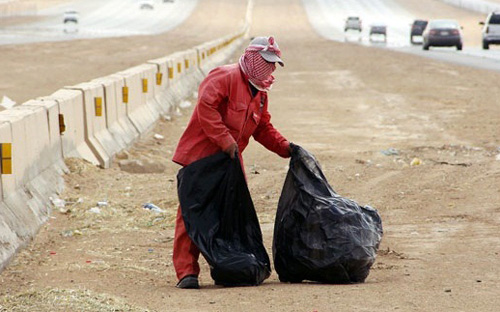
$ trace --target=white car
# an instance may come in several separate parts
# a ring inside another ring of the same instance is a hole
[[[487,17],[485,22],[480,22],[480,24],[484,26],[482,32],[482,37],[483,49],[489,49],[489,44],[500,44],[500,12],[491,12]]]
[[[356,16],[351,16],[346,19],[344,29],[345,33],[348,30],[356,30],[360,32],[362,31],[362,22],[360,18]]]

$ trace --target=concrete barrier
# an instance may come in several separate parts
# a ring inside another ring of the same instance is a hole
[[[157,95],[159,95],[161,91],[161,87],[157,83],[157,77],[158,69],[156,65],[148,63],[141,65],[142,69],[142,75],[143,85],[147,82],[147,87],[145,91],[143,88],[143,101],[155,114],[156,119],[158,119],[160,115],[168,113],[169,109],[169,105],[163,105],[157,101]]]
[[[53,166],[61,175],[67,172],[67,168],[64,162],[64,156],[62,146],[62,134],[65,130],[64,120],[60,116],[59,106],[57,102],[49,100],[44,101],[40,100],[30,100],[22,104],[23,107],[33,107],[42,108],[47,116],[47,119],[50,143],[48,153],[43,156],[47,159],[47,164]]]
[[[155,96],[156,102],[162,107],[163,111],[162,115],[170,117],[174,113],[176,105],[180,99],[172,90],[172,82],[169,78],[169,68],[170,58],[168,57],[161,58],[150,60],[146,63],[156,65],[156,73]]]
[[[235,33],[215,41],[204,44],[201,49],[205,51],[210,59],[205,62],[206,63],[202,63],[201,70],[206,74],[212,69],[217,66],[219,66],[227,62],[228,58],[232,55],[238,50],[242,52],[247,43],[246,38],[243,34],[246,32],[242,32],[240,33]],[[235,62],[239,61],[236,58],[234,61]]]
[[[153,104],[147,102],[149,92],[151,92],[151,78],[147,71],[153,72],[157,69],[151,64],[145,64],[111,75],[114,77],[121,77],[124,82],[124,86],[128,88],[128,116],[140,135],[146,133],[153,128],[160,115],[160,109]]]
[[[46,111],[42,107],[32,106],[18,106],[11,109],[0,112],[0,122],[10,124],[11,129],[12,157],[12,174],[2,175],[2,184],[3,194],[7,195],[15,192],[37,177],[41,172],[52,165],[53,158],[50,152],[50,136],[48,119]],[[10,142],[1,142],[5,144]]]
[[[189,81],[186,76],[186,72],[184,58],[185,52],[178,52],[169,56],[170,62],[168,67],[173,69],[173,72],[171,71],[169,76],[171,83],[170,87],[176,96],[179,100],[190,96]]]
[[[205,77],[206,73],[205,67],[206,69],[208,62],[209,64],[209,59],[207,55],[208,47],[209,46],[205,43],[200,45],[199,45],[194,48],[197,52],[199,60],[198,65],[199,68],[201,73],[202,73]]]
[[[500,11],[500,4],[487,1],[479,0],[440,0],[440,1],[456,6],[466,9],[486,14],[488,14],[493,11]]]
[[[195,46],[195,48],[189,50],[189,57],[191,65],[189,69],[188,70],[188,75],[192,76],[196,86],[191,86],[195,88],[196,88],[197,85],[203,80],[206,75],[205,74],[201,69],[201,57],[198,53],[198,51]]]
[[[187,97],[191,97],[193,94],[193,89],[197,87],[197,85],[201,82],[205,75],[200,72],[197,63],[197,53],[195,49],[190,49],[178,53],[183,60],[184,65],[183,68],[183,74],[181,80],[181,84],[186,90],[183,98]]]
[[[64,183],[61,173],[62,167],[61,163],[62,157],[57,131],[49,126],[54,124],[50,119],[56,111],[55,104],[30,102],[24,105],[0,112],[0,140],[3,150],[6,144],[11,144],[11,174],[6,174],[3,167],[1,176],[2,202],[0,206],[0,270],[6,265],[17,250],[29,242],[49,216],[50,210],[49,198],[62,191]],[[3,159],[1,164],[5,165]]]
[[[62,135],[61,138],[63,154],[64,158],[76,157],[84,159],[95,165],[100,165],[100,161],[96,156],[91,146],[86,137],[85,117],[83,95],[81,91],[78,90],[62,89],[47,97],[40,98],[43,102],[50,101],[54,101],[58,104],[59,112],[61,119],[64,123],[66,129]]]
[[[106,108],[104,100],[104,88],[100,84],[89,82],[73,86],[70,86],[63,88],[69,90],[75,90],[80,92],[82,97],[83,115],[85,130],[85,140],[98,161],[98,165],[103,168],[109,168],[114,154],[121,150],[120,146],[115,141],[106,126]]]
[[[112,76],[108,76],[92,80],[93,83],[100,84],[104,89],[104,93],[106,112],[106,123],[108,130],[113,137],[117,145],[122,149],[128,148],[139,136],[139,132],[128,116],[128,89],[125,88],[125,83],[123,77]]]

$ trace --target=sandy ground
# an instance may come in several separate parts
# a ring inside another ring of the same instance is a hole
[[[67,211],[54,210],[52,218],[29,247],[21,253],[0,276],[0,306],[9,311],[213,311],[498,311],[500,287],[499,255],[500,251],[500,161],[495,159],[500,152],[500,94],[497,73],[456,66],[389,51],[327,41],[317,36],[311,28],[299,0],[256,0],[252,34],[275,34],[287,65],[276,72],[277,82],[269,96],[273,123],[286,137],[315,154],[332,186],[340,194],[378,209],[383,219],[385,234],[377,260],[365,284],[352,285],[280,284],[275,273],[259,287],[225,288],[214,286],[206,263],[202,261],[201,290],[190,291],[175,289],[176,280],[171,260],[174,217],[177,205],[175,176],[179,168],[169,160],[190,114],[189,109],[171,122],[161,121],[151,134],[129,151],[128,159],[150,159],[165,164],[167,170],[160,174],[130,174],[121,170],[116,162],[110,170],[102,170],[78,160],[68,160],[71,173],[66,176],[66,191],[60,196],[69,202]],[[8,66],[14,73],[9,81],[9,89],[20,98],[44,95],[63,85],[107,74],[174,50],[198,43],[204,36],[216,37],[238,22],[239,10],[243,11],[243,0],[233,4],[228,14],[216,15],[211,9],[222,8],[221,1],[205,0],[190,19],[176,31],[159,37],[130,38],[126,43],[111,39],[99,41],[34,45],[45,55],[30,63],[30,46],[0,47],[0,55],[19,55],[20,60],[2,58],[1,68]],[[244,155],[250,190],[260,219],[267,249],[271,255],[274,216],[288,162],[269,152],[255,142],[251,142]],[[43,86],[34,68],[48,68],[51,64],[62,64],[54,70]],[[155,214],[140,208],[144,202],[152,202],[167,212]],[[97,215],[88,211],[105,199],[109,203]],[[433,0],[405,1],[415,7],[436,4]],[[230,17],[227,24],[217,23],[201,24],[200,20],[217,21],[221,16]],[[397,149],[398,155],[385,156],[382,152],[390,148]],[[94,61],[78,66],[75,59]],[[164,140],[154,140],[153,133],[164,135]],[[21,71],[15,64],[24,64],[30,70]],[[58,47],[69,48],[71,56],[66,55]],[[178,38],[184,38],[180,46],[172,44]],[[421,165],[410,165],[417,158]],[[155,46],[161,37],[161,47]]]

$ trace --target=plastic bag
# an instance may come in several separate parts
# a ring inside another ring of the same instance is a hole
[[[343,198],[337,194],[328,183],[315,157],[299,146],[293,145],[289,169],[279,201],[275,224],[273,243],[273,255],[275,268],[281,282],[299,282],[306,280],[335,284],[356,283],[364,282],[374,261],[383,234],[381,218],[376,210],[368,206],[363,207],[351,200]]]
[[[211,275],[217,285],[231,286],[258,285],[271,275],[270,260],[263,244],[261,230],[254,207],[238,157],[232,159],[224,152],[199,160],[180,170],[178,174],[178,193],[185,226],[189,236],[199,249],[211,267]]]

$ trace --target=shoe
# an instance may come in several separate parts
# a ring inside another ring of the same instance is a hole
[[[199,289],[199,284],[197,276],[191,275],[187,275],[189,276],[186,276],[179,281],[176,286],[177,288],[186,289]]]

